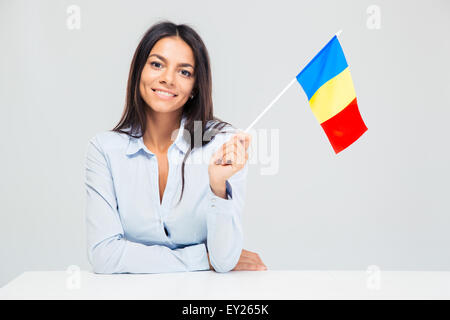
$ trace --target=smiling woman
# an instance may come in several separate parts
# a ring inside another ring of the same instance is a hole
[[[167,37],[158,41],[152,49],[148,59],[142,71],[139,89],[142,97],[148,106],[152,106],[149,111],[155,119],[154,112],[168,112],[178,109],[184,105],[190,96],[193,97],[192,90],[195,82],[194,71],[194,55],[190,47],[179,37]],[[160,99],[167,101],[171,101],[170,105],[165,104],[161,104]],[[176,83],[178,86],[170,86],[170,83]],[[178,63],[179,59],[182,61],[189,61]]]
[[[125,109],[119,122],[113,130],[98,134],[89,141],[86,159],[86,187],[87,195],[86,216],[88,239],[88,257],[95,273],[149,273],[206,270],[212,269],[219,272],[234,270],[265,270],[265,266],[257,254],[243,249],[242,214],[245,202],[248,150],[251,138],[248,134],[236,132],[235,127],[213,116],[211,75],[209,57],[205,46],[199,35],[188,25],[176,25],[170,22],[161,22],[150,28],[139,43],[132,60],[128,81]],[[210,160],[206,163],[188,163],[187,158],[196,150],[204,151]],[[196,140],[196,136],[202,137],[200,143]]]

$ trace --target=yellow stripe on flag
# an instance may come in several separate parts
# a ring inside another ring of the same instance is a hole
[[[312,110],[319,123],[321,123],[329,119],[337,114],[353,101],[356,96],[349,68],[347,67],[340,73],[321,86],[314,94],[309,101]]]

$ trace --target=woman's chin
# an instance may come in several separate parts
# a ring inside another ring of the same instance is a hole
[[[160,113],[171,113],[179,109],[181,107],[177,107],[169,106],[162,105],[158,103],[159,104],[154,104],[149,108],[151,108],[153,112]]]

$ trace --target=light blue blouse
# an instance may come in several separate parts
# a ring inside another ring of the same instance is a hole
[[[88,259],[95,273],[153,273],[209,270],[207,251],[212,265],[217,272],[226,272],[232,270],[238,262],[243,247],[242,213],[244,209],[248,163],[227,181],[227,200],[217,196],[212,192],[209,183],[208,166],[210,158],[236,131],[235,127],[227,129],[227,133],[220,133],[202,148],[195,148],[186,160],[184,171],[185,183],[183,196],[178,206],[176,204],[180,196],[182,184],[181,169],[183,159],[190,146],[183,138],[183,129],[186,118],[182,117],[180,129],[167,154],[169,166],[168,177],[161,204],[160,205],[158,164],[156,156],[143,144],[143,138],[137,139],[124,134],[110,131],[98,133],[89,142],[87,146],[85,167],[87,246]]]

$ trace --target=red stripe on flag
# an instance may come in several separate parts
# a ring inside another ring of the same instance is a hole
[[[358,107],[356,97],[350,104],[333,117],[321,123],[321,125],[325,132],[336,154],[348,147],[360,137],[364,132],[368,130],[360,114]]]

